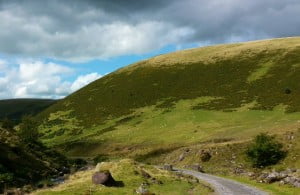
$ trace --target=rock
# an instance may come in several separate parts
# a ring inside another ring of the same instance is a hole
[[[163,167],[164,170],[173,171],[173,166],[170,164],[165,164]]]
[[[84,166],[80,168],[79,167],[78,171],[84,171],[88,170],[88,166]]]
[[[185,156],[183,152],[179,157],[179,161],[180,161],[184,160]]]
[[[293,185],[294,185],[294,187],[300,188],[300,181],[296,181]]]
[[[202,166],[198,164],[194,164],[189,166],[190,168],[191,169],[195,171],[202,172],[204,172]]]
[[[236,167],[235,167],[233,171],[235,175],[236,174],[239,175],[244,173],[245,172],[242,168]]]
[[[192,170],[204,173],[203,168],[201,165],[197,164],[192,164],[194,165],[185,165],[184,168],[187,169],[192,169]]]
[[[97,185],[101,184],[107,186],[112,186],[116,185],[116,181],[113,178],[110,172],[108,171],[101,171],[94,173],[92,176],[92,180],[93,184],[99,184]]]
[[[260,174],[257,178],[257,182],[258,181],[261,183],[263,183],[264,179],[268,176],[268,173],[264,173]]]
[[[144,183],[142,183],[136,191],[137,194],[146,195],[150,195],[151,194],[148,189],[148,184]]]
[[[64,166],[64,167],[61,168],[61,172],[63,172],[65,174],[70,174],[70,169]]]
[[[143,170],[141,170],[141,173],[142,177],[147,179],[151,178],[151,175],[145,171]]]
[[[295,177],[289,176],[285,178],[284,177],[283,181],[285,184],[289,184],[295,187],[300,187],[300,179]]]
[[[200,152],[200,158],[202,162],[206,162],[210,160],[211,159],[211,155],[208,151],[202,150]]]
[[[269,174],[268,175],[264,180],[264,182],[268,183],[272,183],[281,180],[279,179],[283,179],[279,176],[281,175],[277,172],[273,172]]]
[[[255,173],[251,172],[250,171],[247,175],[249,176],[247,177],[254,178],[255,178]]]
[[[289,168],[286,170],[288,173],[288,174],[292,173],[297,172],[297,169],[293,168]]]

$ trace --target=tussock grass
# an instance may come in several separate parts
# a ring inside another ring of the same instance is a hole
[[[109,162],[102,162],[99,170],[109,170],[116,181],[120,181],[124,183],[124,187],[107,187],[100,185],[96,185],[92,184],[91,179],[92,175],[95,171],[94,170],[79,172],[71,176],[65,183],[51,189],[41,190],[33,194],[83,194],[87,193],[98,194],[133,194],[136,189],[144,182],[149,183],[149,191],[156,194],[168,194],[172,195],[189,194],[187,193],[196,194],[211,194],[212,192],[211,188],[205,184],[192,182],[187,178],[180,178],[166,171],[163,171],[148,165],[141,164],[129,159],[122,159],[124,160]],[[146,173],[156,180],[161,182],[161,184],[151,182],[151,179],[143,176],[142,172]]]

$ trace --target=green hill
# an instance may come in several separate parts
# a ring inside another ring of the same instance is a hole
[[[278,134],[296,130],[299,126],[300,110],[300,37],[221,45],[180,51],[151,58],[118,70],[92,83],[51,106],[37,116],[41,122],[40,130],[43,142],[59,147],[72,155],[82,156],[109,155],[123,155],[144,158],[159,153],[166,153],[177,148],[184,146],[210,142],[239,142],[243,140],[248,140],[257,133],[266,131]]]
[[[24,114],[25,115],[35,115],[50,106],[54,103],[56,102],[56,100],[46,99],[9,99],[5,100],[0,100],[0,119],[2,119],[7,118],[18,122]]]

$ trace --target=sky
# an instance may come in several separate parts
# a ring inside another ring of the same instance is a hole
[[[0,99],[19,98],[62,98],[76,91],[91,82],[102,77],[111,72],[129,64],[161,54],[183,49],[219,44],[284,37],[300,36],[300,0],[178,0],[62,0],[0,0]]]

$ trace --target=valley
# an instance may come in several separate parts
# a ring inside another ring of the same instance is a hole
[[[145,180],[140,174],[134,174],[135,170],[139,171],[144,168],[163,181],[167,186],[150,185],[149,189],[157,194],[161,193],[166,194],[183,194],[193,189],[190,194],[213,193],[204,183],[194,183],[184,179],[180,181],[173,173],[154,170],[153,165],[171,164],[179,168],[185,168],[196,164],[202,167],[204,172],[229,178],[253,185],[269,193],[278,194],[299,194],[298,179],[293,184],[282,184],[279,179],[269,184],[258,179],[265,171],[267,174],[294,169],[293,175],[285,177],[299,178],[300,168],[300,37],[285,38],[214,46],[179,51],[144,60],[120,69],[97,80],[61,100],[53,102],[33,117],[38,122],[39,140],[45,145],[72,159],[79,158],[97,163],[105,162],[112,175],[125,183],[125,188],[108,188],[104,186],[93,186],[90,180],[93,170],[82,171],[74,174],[66,183],[50,189],[37,190],[36,194],[68,194],[76,192],[85,193],[89,190],[96,192],[129,194]],[[261,133],[274,136],[276,141],[282,143],[286,156],[275,164],[264,167],[254,167],[247,157],[246,152],[253,139]],[[130,170],[128,178],[123,175]],[[178,189],[169,187],[179,185]],[[203,155],[209,156],[206,160]]]

